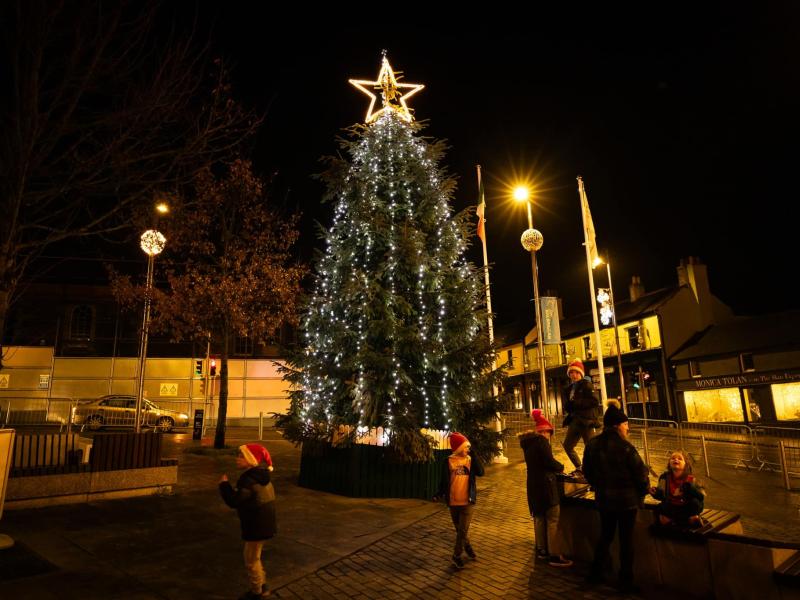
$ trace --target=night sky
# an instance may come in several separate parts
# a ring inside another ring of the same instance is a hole
[[[493,303],[500,324],[531,314],[530,260],[518,241],[526,224],[525,210],[509,201],[508,184],[527,178],[536,189],[534,223],[546,239],[540,254],[540,290],[558,290],[567,315],[590,310],[576,176],[583,175],[601,252],[610,252],[617,297],[624,299],[632,275],[639,275],[647,291],[675,284],[678,260],[693,255],[707,263],[712,291],[740,314],[755,314],[799,307],[790,287],[798,256],[794,250],[798,217],[794,143],[800,96],[796,11],[782,7],[648,15],[575,12],[569,15],[547,16],[504,17],[462,12],[438,24],[411,8],[381,22],[364,15],[346,20],[335,15],[315,15],[314,25],[301,15],[289,18],[259,9],[253,2],[200,8],[200,28],[210,30],[211,50],[233,64],[234,96],[267,114],[253,153],[258,170],[266,176],[276,173],[276,187],[288,208],[303,210],[303,254],[318,243],[312,221],[330,225],[332,206],[320,204],[321,185],[310,177],[321,170],[320,157],[339,151],[335,139],[341,129],[363,119],[368,99],[347,83],[348,78],[376,78],[383,48],[407,82],[427,84],[410,102],[418,119],[430,121],[425,134],[450,142],[445,164],[460,182],[453,205],[457,211],[477,202],[476,164],[482,164],[487,191],[488,249],[492,267]],[[469,258],[480,264],[480,242],[475,236]]]

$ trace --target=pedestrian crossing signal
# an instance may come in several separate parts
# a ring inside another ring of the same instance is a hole
[[[211,358],[210,363],[210,376],[213,377],[216,375],[216,360]]]
[[[195,360],[195,364],[194,371],[195,376],[202,376],[203,374],[203,361],[201,360]]]

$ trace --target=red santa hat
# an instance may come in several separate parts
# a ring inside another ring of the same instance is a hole
[[[568,364],[567,375],[569,375],[570,371],[576,371],[580,373],[581,377],[585,377],[585,371],[584,366],[581,360],[577,359]]]
[[[264,446],[257,444],[247,444],[239,446],[238,450],[250,466],[257,467],[262,461],[266,463],[268,470],[272,471],[273,467],[271,457],[268,451]]]
[[[533,409],[531,413],[531,417],[535,423],[535,430],[540,433],[544,431],[549,431],[552,433],[554,429],[553,425],[545,418],[540,409]]]
[[[469,445],[470,443],[467,438],[463,435],[457,432],[452,432],[449,437],[451,448],[453,452],[457,452],[465,444]]]

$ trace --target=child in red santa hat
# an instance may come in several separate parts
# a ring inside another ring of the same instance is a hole
[[[265,574],[261,560],[262,549],[265,541],[273,537],[277,531],[275,513],[275,492],[271,480],[270,473],[273,469],[271,457],[267,449],[259,444],[246,444],[239,447],[236,462],[237,466],[244,471],[238,480],[235,488],[229,483],[227,475],[222,476],[219,485],[221,495],[227,505],[237,510],[241,525],[242,537],[244,541],[244,561],[250,584],[250,590],[240,597],[240,600],[253,600],[268,597],[270,592],[265,580]]]
[[[484,470],[478,458],[471,450],[471,444],[464,435],[454,432],[449,437],[451,448],[454,452],[443,464],[439,493],[434,499],[443,498],[449,506],[452,520],[456,531],[456,540],[452,560],[456,568],[460,569],[464,567],[462,552],[466,551],[467,555],[472,559],[476,559],[476,554],[469,540],[468,533],[475,505],[477,488],[475,476],[483,476]]]

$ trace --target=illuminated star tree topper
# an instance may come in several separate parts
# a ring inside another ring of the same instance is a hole
[[[394,72],[386,56],[386,51],[383,52],[381,69],[375,81],[350,79],[351,84],[370,97],[370,104],[366,116],[365,122],[370,123],[375,121],[387,111],[393,111],[405,121],[411,122],[413,117],[407,104],[407,100],[426,86],[422,84],[398,83],[398,76],[401,76],[401,72]],[[374,112],[377,96],[373,90],[380,91],[382,100],[382,108]]]

